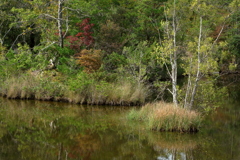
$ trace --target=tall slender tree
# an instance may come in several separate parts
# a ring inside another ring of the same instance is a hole
[[[63,47],[64,43],[63,39],[64,41],[64,38],[62,28],[62,24],[63,12],[62,14],[63,10],[63,4],[64,0],[58,0],[58,19],[57,17],[58,27],[59,41],[59,45],[62,49]]]
[[[156,51],[160,53],[159,58],[165,66],[167,70],[170,77],[172,83],[172,87],[170,91],[170,89],[168,89],[171,94],[172,94],[173,102],[176,107],[178,106],[178,95],[177,84],[178,64],[177,62],[178,58],[178,50],[177,41],[176,36],[177,38],[178,28],[179,22],[176,15],[176,0],[173,0],[171,6],[173,7],[172,9],[166,8],[165,9],[165,20],[162,24],[164,31],[165,34],[164,39],[159,45],[156,49]],[[169,62],[170,66],[169,68],[168,64]]]

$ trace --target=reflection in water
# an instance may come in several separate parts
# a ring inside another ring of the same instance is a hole
[[[170,133],[160,133],[156,136],[152,136],[154,137],[149,138],[149,143],[150,141],[153,145],[153,149],[158,152],[159,156],[156,158],[159,160],[183,160],[192,159],[193,156],[192,151],[197,148],[198,144],[200,143],[197,134],[188,134]],[[155,138],[155,140],[151,139],[154,138]]]
[[[186,153],[182,152],[179,152],[179,153],[174,150],[172,150],[174,151],[170,150],[167,149],[163,151],[166,153],[163,153],[167,156],[161,156],[157,157],[157,160],[187,160],[187,158]]]
[[[240,159],[240,151],[239,147],[240,143],[240,127],[239,120],[240,110],[236,107],[236,103],[233,105],[228,104],[228,109],[219,109],[218,114],[209,116],[209,121],[205,121],[205,129],[195,134],[187,134],[163,132],[159,132],[144,130],[140,123],[135,123],[127,121],[125,117],[125,112],[130,108],[126,107],[81,106],[72,104],[35,101],[8,100],[1,97],[0,102],[0,160],[33,160],[51,159],[64,160],[130,160],[134,159],[141,160],[151,159],[164,160],[194,160],[217,159],[221,160]]]

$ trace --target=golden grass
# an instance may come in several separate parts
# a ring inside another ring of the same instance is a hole
[[[198,130],[201,122],[201,115],[197,112],[192,110],[188,110],[180,107],[176,107],[171,103],[159,102],[157,103],[147,104],[144,106],[138,111],[136,110],[132,110],[129,114],[129,118],[132,119],[136,119],[145,122],[147,128],[150,128],[155,130],[166,131],[171,131],[190,132],[194,132]]]
[[[125,81],[126,82],[118,82],[111,85],[110,90],[109,88],[106,92],[107,98],[107,103],[115,105],[114,104],[120,105],[141,104],[143,104],[144,103],[148,95],[148,88],[142,85],[138,86],[129,82]]]
[[[46,79],[42,79],[38,77],[34,77],[33,75],[28,74],[17,77],[10,77],[12,78],[6,80],[2,86],[2,87],[4,91],[1,95],[8,97],[6,98],[11,98],[30,99],[49,100],[54,98],[55,96],[59,95],[63,87],[63,86],[55,82],[51,82],[50,80]]]
[[[119,82],[114,82],[110,83],[99,81],[101,82],[95,81],[92,83],[75,90],[75,91],[71,90],[67,85],[62,82],[56,81],[53,79],[39,76],[35,76],[31,74],[24,74],[18,77],[12,77],[6,80],[1,86],[1,94],[9,98],[32,99],[44,100],[65,101],[72,103],[89,104],[95,104],[102,105],[100,104],[117,105],[136,105],[143,104],[148,94],[148,89],[144,86],[129,82],[127,80]]]

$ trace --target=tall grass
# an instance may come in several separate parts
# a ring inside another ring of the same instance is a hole
[[[108,94],[106,102],[113,105],[115,104],[130,105],[131,103],[136,105],[137,104],[143,104],[148,95],[149,91],[147,87],[142,85],[138,86],[135,82],[135,84],[127,81],[122,81],[124,82],[116,82],[112,84],[111,84],[110,88],[112,89],[107,90],[106,96]]]
[[[134,109],[129,112],[128,114],[128,118],[131,119],[137,120],[144,123],[146,127],[147,128],[155,130],[164,131],[170,131],[191,132],[195,132],[199,130],[199,128],[201,121],[201,116],[198,112],[190,110],[185,109],[180,107],[175,107],[174,104],[161,102],[157,102],[159,103],[147,104],[144,106],[139,110]]]
[[[57,77],[46,76],[42,75],[38,75],[38,76],[26,73],[21,75],[11,77],[5,80],[0,86],[0,94],[9,98],[29,99],[48,100],[61,101],[65,101],[73,103],[88,104],[99,104],[122,105],[139,105],[144,103],[149,91],[147,87],[143,85],[138,85],[135,83],[125,80],[118,81],[112,82],[107,82],[103,80],[97,80],[92,77],[83,73],[80,73],[79,76],[73,77],[65,82],[59,81]]]
[[[136,85],[126,81],[122,82],[118,82],[108,83],[104,81],[99,81],[101,82],[94,82],[89,85],[86,86],[75,91],[69,91],[68,97],[76,103],[98,104],[121,105],[136,105],[143,104],[145,101],[148,95],[149,90],[144,86],[137,87]]]
[[[58,99],[58,98],[63,96],[63,90],[65,89],[64,86],[57,82],[52,81],[51,79],[36,77],[29,74],[25,74],[17,77],[15,76],[10,78],[4,81],[4,83],[0,85],[1,90],[0,91],[2,95],[7,97],[8,98],[32,99],[45,100],[49,100]]]

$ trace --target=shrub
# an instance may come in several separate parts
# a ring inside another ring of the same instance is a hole
[[[87,73],[91,73],[98,70],[101,66],[102,62],[102,54],[101,50],[95,50],[91,49],[89,50],[83,49],[80,53],[76,54],[75,53],[75,57],[77,60],[77,64],[79,64],[84,67],[84,69]]]
[[[118,68],[125,66],[127,64],[127,60],[125,56],[117,53],[115,52],[111,53],[113,54],[109,54],[103,58],[104,69],[108,71],[109,72],[114,72],[114,70],[116,70]]]

